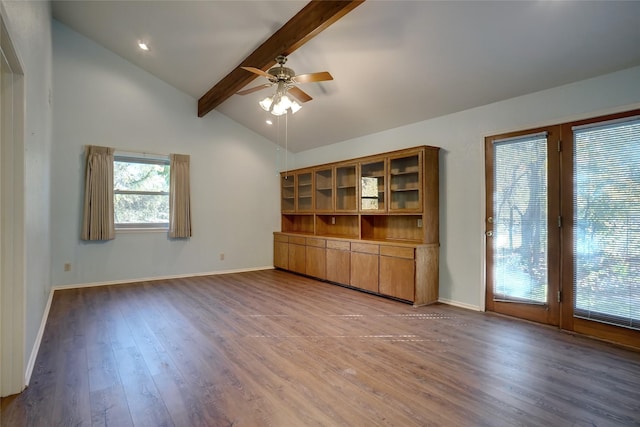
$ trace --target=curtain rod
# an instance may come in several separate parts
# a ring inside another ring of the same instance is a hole
[[[166,153],[159,153],[147,151],[138,151],[130,149],[126,149],[115,147],[109,147],[112,148],[117,152],[133,154],[140,155],[161,156],[165,157],[169,157],[170,154]],[[84,145],[84,149],[86,150],[91,145],[87,144],[88,145]]]

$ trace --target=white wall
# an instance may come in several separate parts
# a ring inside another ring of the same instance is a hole
[[[52,108],[49,101],[52,85],[51,11],[49,2],[26,2],[2,0],[2,8],[6,26],[23,69],[25,86],[25,127],[24,138],[25,226],[26,230],[25,243],[25,302],[26,306],[24,363],[26,367],[34,346],[48,298],[51,286],[50,277],[50,188],[49,184],[52,135]]]
[[[640,107],[640,66],[615,73],[437,118],[296,154],[295,168],[302,167],[420,145],[430,145],[442,147],[440,161],[440,237],[441,247],[440,270],[440,300],[471,308],[484,309],[484,213],[485,205],[484,182],[484,137],[509,131],[520,130]]]
[[[87,284],[266,267],[272,266],[272,232],[279,229],[279,184],[276,145],[215,111],[202,118],[197,117],[197,101],[61,24],[53,20],[54,148],[52,163],[52,243],[53,247],[51,272],[53,285]],[[126,150],[159,153],[181,153],[191,155],[191,177],[193,237],[187,240],[169,240],[166,233],[119,233],[113,241],[96,243],[80,241],[84,162],[83,148],[85,144],[110,146]],[[63,272],[65,263],[71,263],[71,271]],[[225,254],[224,262],[219,259],[220,252]]]

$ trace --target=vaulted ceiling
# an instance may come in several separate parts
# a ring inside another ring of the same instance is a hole
[[[299,74],[329,70],[335,80],[299,85],[313,99],[288,120],[288,148],[296,152],[377,132],[635,66],[640,65],[640,1],[388,1],[368,0],[347,13],[289,55],[287,65]],[[54,18],[170,84],[194,97],[194,115],[198,114],[198,100],[227,75],[234,72],[244,60],[306,5],[306,1],[74,1],[52,1]],[[216,106],[217,111],[275,142],[281,142],[283,132],[277,133],[277,117],[271,127],[264,122],[269,115],[258,106],[258,100],[269,94],[270,88],[247,95],[233,95]],[[144,53],[137,46],[138,41],[145,41],[151,49]],[[268,82],[258,77],[243,88]]]

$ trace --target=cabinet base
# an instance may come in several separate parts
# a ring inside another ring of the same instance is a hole
[[[303,274],[284,269],[279,267],[275,267],[275,269],[295,275],[303,277],[314,280],[320,282],[325,283],[360,292],[379,297],[411,305],[415,308],[434,304],[439,301],[427,302],[429,303],[416,304],[411,301],[383,294],[378,293],[368,290],[340,283],[327,280],[320,279],[316,277]]]

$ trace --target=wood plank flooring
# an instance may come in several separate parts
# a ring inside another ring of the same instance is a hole
[[[2,399],[1,426],[479,426],[640,426],[640,353],[522,321],[440,305],[419,308],[275,270],[62,291],[55,294],[30,387],[20,395]]]

